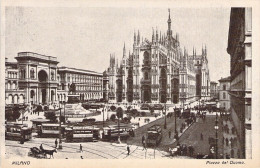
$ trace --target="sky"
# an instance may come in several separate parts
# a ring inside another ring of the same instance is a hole
[[[45,55],[53,56],[57,57],[60,66],[65,66],[102,72],[108,68],[109,64],[109,57],[110,53],[114,53],[119,60],[122,58],[124,42],[125,43],[127,52],[132,51],[134,36],[134,32],[140,31],[141,37],[151,40],[153,28],[166,33],[167,29],[168,12],[168,8],[140,8],[136,7],[122,8],[106,7],[102,8],[90,7],[6,7],[5,30],[5,56],[11,61],[15,61],[14,57],[16,57],[18,52],[34,52]],[[230,73],[230,57],[226,52],[228,35],[230,12],[230,8],[170,8],[173,34],[178,33],[181,47],[185,47],[191,56],[193,48],[196,48],[197,54],[201,54],[202,45],[207,46],[207,50],[209,63],[210,77],[211,81],[217,81],[222,77],[227,77]]]

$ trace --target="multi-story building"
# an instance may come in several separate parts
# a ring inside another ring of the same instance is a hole
[[[57,100],[60,101],[67,101],[67,95],[69,94],[71,86],[73,83],[75,86],[75,91],[73,94],[79,95],[79,99],[82,101],[87,100],[99,100],[103,98],[103,74],[92,71],[80,69],[66,67],[62,66],[63,67],[58,67],[58,83]]]
[[[227,78],[221,78],[219,81],[220,84],[219,97],[220,108],[222,108],[228,111],[230,110],[230,98],[229,94],[230,88],[230,77],[225,77]]]
[[[252,80],[252,8],[231,8],[229,31],[227,52],[228,52],[231,58],[230,68],[231,82],[231,88],[229,93],[231,101],[231,116],[238,134],[239,139],[240,143],[241,152],[240,158],[252,158],[252,143],[251,114]]]
[[[19,89],[18,85],[19,77],[19,73],[16,62],[8,62],[8,60],[9,59],[5,58],[5,100],[6,104],[21,104],[25,102],[25,90]]]
[[[188,103],[196,100],[196,73],[193,58],[194,60],[195,54],[194,49],[193,51],[193,55],[189,56],[185,48],[183,56],[181,56],[180,71],[179,76],[180,74],[180,87],[179,85],[180,91],[179,89],[180,95],[180,100],[184,105],[184,102]]]
[[[67,101],[67,96],[69,92],[69,87],[73,82],[76,86],[76,94],[80,95],[81,100],[97,99],[101,99],[103,96],[103,77],[102,73],[72,68],[62,67],[58,68],[57,63],[58,65],[57,57],[41,55],[36,53],[28,52],[20,52],[16,58],[17,62],[9,62],[6,58],[5,67],[5,100],[6,104],[32,103],[33,104],[46,104],[55,102],[60,101]]]
[[[218,83],[217,82],[211,81],[210,84],[210,95],[211,99],[218,99],[219,97]]]
[[[20,52],[16,58],[17,62],[13,63],[6,61],[6,68],[7,73],[13,71],[17,73],[15,81],[7,74],[7,79],[8,81],[12,80],[13,81],[12,86],[14,86],[14,82],[16,90],[7,86],[9,85],[7,82],[6,97],[6,104],[29,103],[46,103],[56,101],[57,89],[57,80],[56,76],[57,72],[57,66],[58,62],[56,57],[48,56],[30,52]],[[13,100],[11,102],[11,96]],[[8,67],[12,67],[12,70],[10,68]]]

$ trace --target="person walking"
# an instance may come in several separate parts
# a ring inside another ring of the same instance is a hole
[[[203,140],[203,134],[201,132],[200,139]]]
[[[80,146],[80,152],[83,152],[83,149],[81,143]]]
[[[42,144],[40,146],[40,150],[43,151],[44,150]]]
[[[56,138],[55,143],[55,148],[57,148],[58,142]]]
[[[191,158],[193,155],[194,151],[194,147],[192,145],[191,147]]]
[[[228,142],[229,142],[228,138],[225,139],[226,143],[226,146],[228,146]]]
[[[128,151],[127,155],[131,154],[130,153],[130,148],[128,144],[127,146],[127,153]]]
[[[143,151],[145,148],[145,136],[143,134],[142,139]]]

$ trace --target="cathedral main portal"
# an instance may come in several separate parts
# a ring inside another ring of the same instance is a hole
[[[150,103],[151,101],[151,87],[147,85],[143,85],[145,86],[142,86],[142,103]]]

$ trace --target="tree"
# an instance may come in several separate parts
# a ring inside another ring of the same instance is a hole
[[[55,112],[45,112],[44,115],[46,118],[47,119],[48,119],[52,122],[56,122],[57,120],[57,115],[56,117]]]
[[[123,116],[123,109],[120,107],[119,106],[116,110],[116,115],[118,119],[118,142],[121,143],[120,138],[120,118],[124,117]]]
[[[111,111],[115,111],[116,109],[116,107],[115,106],[111,106],[110,109]]]
[[[131,109],[131,111],[132,115],[136,116],[138,113],[137,109]]]
[[[141,112],[142,117],[143,116],[146,116],[146,113],[145,112]]]
[[[75,83],[73,83],[70,85],[69,92],[75,93],[76,91],[76,87]]]
[[[14,106],[12,110],[13,111],[12,115],[13,119],[14,120],[18,119],[20,116],[21,115],[19,106]]]
[[[116,116],[117,115],[113,114],[110,116],[110,120],[115,121]]]

